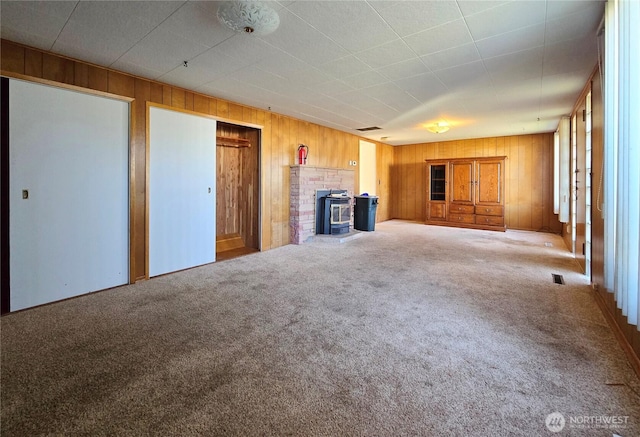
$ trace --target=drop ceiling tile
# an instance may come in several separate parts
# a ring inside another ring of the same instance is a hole
[[[379,68],[417,57],[415,54],[401,39],[397,39],[388,43],[357,53],[356,57],[373,68]]]
[[[40,10],[29,7],[30,3],[26,2],[9,2],[3,1],[0,4],[0,29],[3,38],[45,49],[50,49],[67,21],[68,15],[64,16],[63,12],[52,14],[44,11],[52,11],[51,7]]]
[[[157,80],[162,74],[162,72],[157,71],[145,68],[135,64],[132,64],[119,60],[112,64],[112,68],[114,68],[120,71],[143,78],[153,80]],[[189,87],[191,88],[191,84]]]
[[[246,83],[284,95],[290,95],[295,96],[308,91],[301,86],[292,84],[288,79],[273,75],[272,74],[253,67],[246,67],[233,73],[233,77],[241,82]]]
[[[512,0],[504,1],[506,0],[493,1],[471,0],[459,0],[457,2],[459,7],[465,17],[479,13],[496,7],[504,4]]]
[[[551,96],[562,93],[567,90],[571,92],[577,90],[581,91],[585,83],[581,76],[572,72],[570,73],[565,73],[553,75],[544,75],[541,82],[542,96]]]
[[[190,71],[199,72],[211,76],[211,81],[219,77],[236,71],[247,66],[247,63],[229,56],[223,53],[214,47],[202,53],[189,61],[189,67]]]
[[[301,85],[314,86],[331,80],[333,78],[317,68],[284,52],[280,52],[279,54],[267,57],[259,60],[253,65],[261,70],[289,79],[292,83]]]
[[[491,37],[476,41],[476,45],[482,58],[490,58],[524,50],[544,45],[545,41],[545,23],[538,24],[517,29],[513,31]]]
[[[603,15],[603,3],[592,4],[569,17],[565,16],[560,18],[550,20],[546,23],[545,42],[548,44],[574,39],[591,35],[595,35]]]
[[[347,76],[350,76],[370,70],[371,67],[352,55],[346,57],[337,59],[318,66],[319,70],[335,78],[339,78]]]
[[[569,16],[595,7],[599,9],[601,18],[604,12],[605,0],[582,1],[568,0],[554,0],[547,2],[547,14],[546,16],[547,20],[551,20]]]
[[[342,78],[342,81],[355,89],[359,89],[388,82],[386,78],[380,74],[374,71],[368,71],[366,72]]]
[[[22,28],[18,29],[8,26],[0,26],[0,36],[4,39],[12,41],[32,47],[44,50],[51,50],[52,42],[55,39],[50,36],[43,36],[23,30]]]
[[[377,99],[398,111],[403,112],[416,108],[421,103],[416,99],[407,93],[396,85],[391,83],[384,83],[386,84],[377,85],[363,89],[361,91]]]
[[[388,42],[398,37],[367,2],[350,1],[338,2],[332,2],[328,8],[326,2],[318,1],[299,1],[287,7],[290,11],[346,49],[352,52],[357,52]]]
[[[421,75],[403,79],[394,82],[395,85],[412,96],[417,100],[421,102],[425,102],[445,93],[447,89],[434,73],[427,73]]]
[[[484,62],[487,70],[496,84],[502,82],[509,83],[513,81],[523,80],[542,76],[542,62],[544,49],[540,47],[535,48],[497,57],[485,59]]]
[[[318,92],[328,96],[333,96],[349,92],[354,90],[353,86],[348,85],[342,81],[337,79],[333,79],[325,82],[313,85],[313,89]]]
[[[393,64],[377,69],[376,71],[384,76],[391,81],[419,75],[430,72],[430,69],[418,58],[413,58]]]
[[[384,119],[391,119],[398,115],[398,111],[382,102],[360,91],[350,91],[337,97],[363,112]]]
[[[422,61],[433,71],[470,63],[479,60],[480,58],[475,44],[469,43],[456,47],[427,55],[421,57]]]
[[[200,44],[193,42],[173,33],[157,28],[127,52],[121,59],[126,62],[139,65],[146,68],[163,72],[169,72],[186,60],[189,61],[199,55],[207,51],[209,48]]]
[[[285,52],[282,52],[276,55],[258,60],[256,61],[254,65],[259,68],[274,74],[284,77],[290,77],[291,75],[302,74],[311,66],[309,64]]]
[[[417,33],[440,25],[442,24],[462,18],[461,14],[456,2],[448,1],[407,1],[394,4],[393,7],[382,7],[378,10],[380,15],[396,33],[402,37]],[[374,7],[378,9],[377,2],[373,2]]]
[[[217,6],[217,2],[190,1],[186,3],[163,22],[160,26],[163,30],[172,32],[178,34],[187,39],[209,47],[213,47],[230,37],[236,35],[236,33],[219,22],[216,15],[217,8],[206,7],[212,4]]]
[[[545,47],[544,58],[544,75],[553,75],[575,71],[592,71],[597,62],[597,55],[596,38],[586,37],[580,39],[565,41],[549,45]]]
[[[532,1],[515,1],[504,4],[470,16],[466,16],[466,22],[474,40],[478,40],[486,38],[515,30],[519,28],[541,23],[545,21],[546,9],[546,2],[534,0]]]
[[[131,43],[129,42],[113,38],[108,42],[96,35],[87,34],[79,40],[74,40],[69,43],[63,42],[59,39],[51,49],[52,52],[98,65],[109,67],[126,52]]]
[[[169,1],[134,1],[130,2],[110,1],[80,1],[72,14],[67,27],[76,23],[81,23],[81,28],[90,28],[96,33],[106,38],[115,35],[125,39],[133,39],[137,41],[146,35],[182,5],[183,2]]]
[[[168,72],[168,73],[157,76],[159,80],[187,88],[197,88],[204,84],[208,83],[230,73],[230,71],[224,71],[227,67],[221,64],[219,64],[223,71],[218,70],[196,64],[191,60],[187,68],[181,65]]]
[[[491,80],[486,71],[482,61],[476,61],[471,63],[433,72],[436,73],[435,74],[445,86],[452,90],[464,89],[468,87],[471,88],[478,86],[486,87],[491,85]]]
[[[467,26],[463,20],[456,20],[445,24],[404,38],[408,46],[416,52],[420,56],[425,55],[460,46],[472,42]]]
[[[349,55],[350,53],[304,21],[284,8],[280,13],[280,27],[274,32],[259,38],[295,57],[315,66]]]
[[[259,60],[281,55],[282,51],[271,45],[259,39],[251,37],[250,35],[240,34],[236,34],[222,42],[215,47],[218,51],[225,54],[230,57],[242,61],[247,65],[255,64]]]
[[[10,3],[19,3],[25,6],[45,14],[61,18],[68,19],[75,8],[78,2],[77,0],[71,1],[51,1],[47,0],[35,1],[24,1],[20,0],[15,2],[13,1],[7,1],[3,0],[1,3],[1,7],[3,12],[6,5]]]

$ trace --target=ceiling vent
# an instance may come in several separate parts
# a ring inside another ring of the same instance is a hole
[[[361,128],[355,129],[362,132],[368,131],[379,130],[382,128],[375,126],[371,127]]]

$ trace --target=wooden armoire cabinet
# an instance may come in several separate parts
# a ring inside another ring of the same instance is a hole
[[[427,168],[427,183],[426,224],[433,224],[505,231],[504,212],[504,164],[506,156],[496,157],[466,158],[442,160],[426,160]]]

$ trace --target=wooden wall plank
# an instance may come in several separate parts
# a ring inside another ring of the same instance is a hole
[[[186,109],[186,94],[184,90],[175,88],[172,88],[171,93],[171,106],[177,108],[182,109]]]
[[[213,116],[219,115],[218,112],[219,101],[218,100],[214,98],[210,98],[209,101],[209,109],[208,113],[211,115],[215,115]]]
[[[49,80],[67,84],[74,84],[74,79],[75,69],[74,62],[68,59],[59,57],[48,53],[43,53],[43,78]]]
[[[41,78],[43,77],[43,57],[42,52],[35,50],[27,48],[25,51],[25,75]],[[75,68],[77,69],[79,65],[87,65],[83,64],[76,63]]]
[[[230,118],[229,107],[229,102],[222,100],[217,100],[216,103],[216,111],[215,115],[225,118]]]
[[[155,82],[151,82],[150,87],[150,101],[154,103],[161,104],[163,104],[163,95],[164,93],[162,84],[157,83]]]
[[[165,105],[170,106],[172,103],[172,87],[168,85],[163,85],[162,89],[163,93],[162,98],[162,103]]]
[[[20,74],[25,74],[25,48],[9,41],[2,39],[0,46],[1,61],[0,65],[2,70],[4,70]]]
[[[195,112],[199,112],[205,114],[209,114],[209,98],[205,96],[198,94],[194,94],[193,99],[193,109]]]
[[[130,162],[130,202],[131,206],[130,215],[130,233],[131,261],[130,276],[132,282],[146,277],[146,153],[146,102],[151,98],[151,82],[141,79],[134,79],[134,90],[135,104],[131,105],[131,116],[132,124],[131,129]]]
[[[134,77],[112,71],[109,71],[108,76],[108,92],[119,95],[124,96],[130,97],[134,97],[135,93],[135,81]]]
[[[185,92],[185,109],[188,110],[193,111],[194,109],[194,93],[192,92]]]

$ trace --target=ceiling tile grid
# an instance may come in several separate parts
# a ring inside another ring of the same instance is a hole
[[[346,1],[286,0],[261,2],[277,10],[281,26],[271,34],[260,37],[232,32],[215,18],[220,1],[1,1],[0,6],[0,33],[5,39],[237,102],[266,109],[376,139],[387,137],[390,145],[450,139],[507,135],[553,130],[561,116],[568,113],[597,62],[596,31],[603,14],[604,0],[470,0]],[[439,135],[428,133],[420,125],[445,118],[454,126],[449,132]],[[354,130],[364,125],[378,125],[383,129],[365,134]]]

